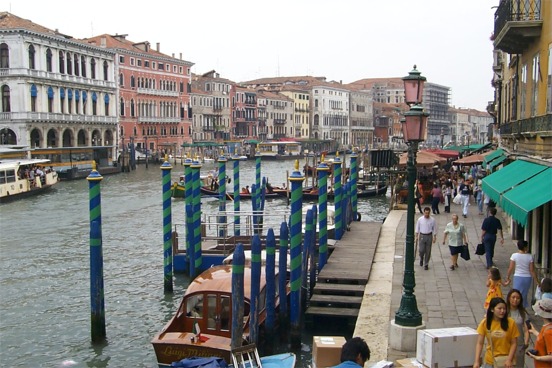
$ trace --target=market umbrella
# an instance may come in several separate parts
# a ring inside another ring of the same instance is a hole
[[[480,154],[475,154],[473,155],[467,156],[460,159],[456,160],[452,163],[462,165],[467,165],[478,164],[482,163],[484,159],[484,155]]]
[[[419,151],[417,155],[416,163],[417,161],[417,167],[430,166],[439,165],[447,162],[446,158],[440,156],[430,152],[426,151]],[[408,157],[408,153],[406,152],[400,155],[399,160],[399,166],[406,166],[407,161]]]

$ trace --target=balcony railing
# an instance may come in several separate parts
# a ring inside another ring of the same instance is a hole
[[[495,14],[494,37],[494,45],[496,49],[499,49],[511,54],[521,54],[530,45],[531,41],[540,36],[543,22],[541,18],[541,0],[502,0],[499,5]]]
[[[2,112],[0,115],[0,122],[12,121],[18,123],[37,122],[52,123],[103,123],[116,125],[118,122],[118,118],[114,116],[90,115],[66,114],[58,113],[36,112]]]
[[[159,89],[145,88],[139,87],[137,90],[138,93],[158,96],[169,97],[176,97],[180,96],[178,91],[158,90]]]
[[[509,123],[501,124],[500,129],[500,135],[520,135],[526,133],[530,133],[545,132],[552,133],[552,114],[547,114],[547,115],[514,121]]]
[[[138,122],[141,123],[179,123],[182,119],[179,117],[155,117],[139,116],[138,118]]]
[[[274,124],[279,125],[287,124],[286,123],[286,119],[275,119],[273,120]]]
[[[27,77],[38,78],[53,81],[59,81],[75,83],[88,86],[110,88],[115,89],[117,86],[115,82],[98,79],[93,79],[85,77],[58,73],[54,72],[48,72],[43,70],[39,70],[23,68],[2,68],[0,71],[0,76],[5,77]],[[81,86],[80,86],[77,88],[86,88]]]

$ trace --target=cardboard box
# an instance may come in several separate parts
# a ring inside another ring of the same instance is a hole
[[[430,329],[417,331],[417,340],[416,359],[424,365],[431,368],[464,367],[472,366],[475,353],[475,347],[478,337],[476,330],[468,327],[460,327],[456,328]]]
[[[331,367],[340,364],[341,350],[346,341],[344,337],[336,336],[314,336],[313,339],[313,353],[312,351],[313,368],[320,368]]]
[[[397,367],[410,368],[424,368],[423,364],[419,363],[416,358],[406,358],[404,359],[400,359],[395,362]]]

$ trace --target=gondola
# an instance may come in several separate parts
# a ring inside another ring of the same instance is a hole
[[[379,184],[378,186],[370,187],[363,189],[357,189],[357,198],[363,198],[372,197],[380,195],[384,195],[387,191],[388,186],[385,184]],[[307,188],[303,190],[303,199],[308,200],[317,200],[319,193],[318,188]],[[334,199],[334,191],[328,191],[327,195],[329,199]]]

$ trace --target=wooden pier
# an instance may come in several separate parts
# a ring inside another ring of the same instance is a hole
[[[346,232],[341,240],[337,241],[327,263],[318,275],[316,284],[306,310],[306,316],[310,318],[318,316],[344,317],[357,320],[358,315],[369,276],[382,224],[378,222],[352,222],[350,231]]]

